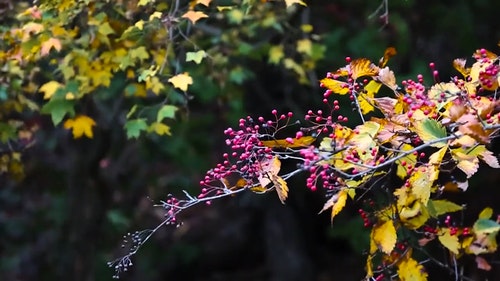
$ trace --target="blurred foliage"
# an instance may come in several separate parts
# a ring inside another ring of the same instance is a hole
[[[421,72],[426,74],[428,61],[435,61],[444,78],[449,76],[445,71],[457,55],[469,54],[479,46],[494,50],[500,31],[496,13],[500,4],[493,1],[389,1],[389,22],[386,26],[376,16],[369,18],[379,5],[378,1],[307,1],[308,8],[296,5],[287,8],[282,1],[214,1],[207,7],[182,1],[135,1],[52,0],[39,1],[37,10],[29,1],[0,0],[0,133],[0,226],[0,280],[108,280],[112,274],[105,264],[117,253],[119,237],[128,231],[154,225],[163,217],[152,206],[151,200],[158,200],[184,189],[195,189],[205,170],[220,158],[223,129],[250,111],[254,115],[267,113],[272,108],[302,112],[316,101],[310,95],[317,94],[318,76],[343,63],[345,56],[377,58],[387,46],[395,46],[399,52],[392,63],[396,72],[412,77]],[[140,260],[128,277],[132,280],[163,280],[176,274],[190,272],[193,281],[200,276],[188,269],[194,264],[200,265],[201,241],[210,237],[198,238],[172,247],[169,243],[179,240],[166,231],[141,252]],[[325,227],[311,227],[315,234],[307,233],[303,237],[320,237],[309,242],[311,259],[318,260],[317,272],[340,276],[348,264],[324,262],[335,258],[335,251],[325,253],[319,243],[325,242]],[[84,133],[75,140],[74,127],[64,123],[85,115],[96,123],[82,123],[84,129],[90,127],[92,140]],[[302,194],[304,198],[292,198],[291,209],[313,221],[314,214],[303,212],[307,199],[318,200],[317,196]],[[187,72],[194,82],[185,91],[168,82],[173,76]],[[209,15],[193,24],[182,15],[191,8]],[[158,112],[165,106],[175,106],[175,118],[166,117],[158,122]],[[257,245],[265,235],[255,234],[246,245]],[[134,127],[126,123],[144,118],[145,124]],[[328,226],[328,218],[319,217],[317,225]],[[218,10],[215,6],[234,6],[230,9]],[[157,130],[151,125],[155,123],[164,124]],[[244,201],[233,204],[253,207]],[[214,219],[207,218],[209,227]],[[226,220],[235,224],[238,220]]]

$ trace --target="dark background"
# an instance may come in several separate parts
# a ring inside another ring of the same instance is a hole
[[[198,183],[206,170],[219,161],[224,148],[222,130],[237,123],[236,116],[256,116],[269,114],[272,109],[293,110],[299,118],[309,109],[320,107],[322,90],[315,85],[300,85],[289,74],[262,61],[253,61],[246,65],[255,75],[238,98],[243,110],[229,115],[220,109],[217,100],[194,100],[189,104],[190,116],[174,124],[174,136],[166,140],[146,137],[139,140],[125,141],[124,133],[110,127],[100,126],[93,140],[75,140],[61,130],[51,129],[49,119],[45,120],[46,126],[37,136],[37,145],[25,152],[26,178],[20,183],[0,175],[0,280],[110,280],[113,273],[105,264],[121,254],[121,237],[127,233],[156,226],[162,220],[162,210],[153,208],[152,201],[164,199],[168,193],[178,194],[184,188],[196,193]],[[367,233],[355,211],[360,207],[351,203],[331,226],[328,215],[317,215],[324,202],[324,194],[308,192],[300,177],[289,183],[291,196],[284,207],[274,194],[261,195],[247,194],[214,202],[211,207],[195,207],[181,215],[183,226],[176,228],[164,227],[140,250],[130,271],[121,277],[125,280],[271,280],[275,281],[314,280],[360,280],[365,275],[363,250],[368,247]],[[497,44],[500,38],[499,1],[439,1],[389,0],[389,25],[384,25],[377,17],[367,18],[377,9],[378,1],[308,1],[309,9],[305,12],[327,48],[326,55],[315,72],[318,78],[343,65],[345,56],[367,57],[377,61],[387,46],[395,46],[399,53],[389,63],[400,81],[405,78],[415,78],[418,72],[429,78],[428,62],[435,62],[443,80],[457,74],[451,67],[452,59],[459,57],[470,57],[474,50],[483,47],[498,53]],[[497,172],[486,168],[473,178],[466,196],[456,195],[458,202],[468,202],[469,221],[474,218],[483,206],[491,206],[498,212],[500,178]],[[479,272],[469,260],[465,272],[475,280],[500,280],[497,263],[491,273]],[[431,267],[431,280],[455,280],[447,272]]]

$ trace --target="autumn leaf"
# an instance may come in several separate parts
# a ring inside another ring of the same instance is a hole
[[[395,246],[397,241],[397,236],[393,221],[392,220],[388,220],[378,225],[373,226],[373,239],[378,248],[383,252],[387,254],[391,253]]]
[[[41,86],[39,90],[39,92],[43,92],[44,94],[44,99],[49,99],[55,94],[57,90],[63,87],[64,86],[60,83],[56,81],[49,81]]]
[[[451,235],[450,228],[440,228],[437,235],[438,235],[438,239],[443,246],[456,255],[460,254],[459,253],[459,250],[461,246],[458,239],[458,235]]]
[[[397,53],[396,49],[393,47],[389,47],[385,49],[384,55],[379,61],[379,67],[383,68],[384,67],[388,64],[387,63],[391,57],[395,56]]]
[[[268,55],[268,62],[272,64],[277,64],[283,59],[285,55],[284,52],[283,45],[277,45],[270,47]]]
[[[488,219],[492,217],[493,213],[493,209],[491,207],[487,207],[483,209],[478,216],[478,219]]]
[[[200,11],[196,11],[190,10],[182,15],[181,17],[189,20],[194,24],[199,20],[203,18],[207,18],[209,16],[204,13]]]
[[[364,88],[363,92],[359,93],[358,103],[362,114],[366,114],[374,110],[373,101],[374,96],[378,92],[382,85],[381,83],[374,81],[376,80],[371,80]]]
[[[268,185],[272,182],[271,177],[273,175],[277,175],[281,168],[281,161],[277,158],[279,157],[274,157],[271,159],[265,159],[260,162],[260,169],[258,177],[259,182],[262,187],[266,187]]]
[[[325,78],[321,80],[320,81],[321,85],[335,93],[342,95],[349,93],[349,85],[345,82],[340,81],[329,78]]]
[[[374,76],[378,74],[379,70],[380,69],[369,60],[364,58],[359,58],[361,59],[356,59],[351,62],[346,68],[342,69],[341,68],[341,72],[347,71],[348,74],[355,80],[360,77],[367,76]]]
[[[464,208],[463,207],[452,202],[447,200],[429,200],[428,203],[427,208],[428,206],[429,213],[432,217],[436,218],[441,215],[462,210]]]
[[[415,260],[410,257],[406,256],[402,261],[398,263],[398,269],[397,271],[400,281],[426,281],[428,276],[427,272],[426,272],[424,267]]]
[[[420,138],[423,142],[427,143],[441,139],[447,136],[446,130],[438,121],[428,118],[423,119],[423,120],[415,122],[414,127],[415,127],[415,131]],[[441,147],[445,145],[445,142],[437,142],[430,145],[437,148]]]
[[[475,260],[477,265],[478,269],[481,269],[486,271],[490,271],[492,268],[490,264],[484,258],[480,256],[476,256]]]
[[[201,4],[207,7],[209,6],[212,1],[213,0],[196,0],[196,4]]]
[[[69,119],[65,121],[63,125],[65,129],[72,129],[73,137],[74,139],[80,138],[84,135],[89,138],[93,138],[93,134],[92,127],[96,125],[95,121],[91,118],[85,115],[79,115],[73,119]]]
[[[453,66],[457,71],[461,73],[464,78],[468,77],[470,73],[470,68],[466,68],[466,59],[460,58],[458,58],[453,61]]]
[[[187,91],[189,85],[193,84],[193,80],[189,73],[185,72],[180,74],[179,74],[168,79],[168,82],[172,83],[174,86],[174,87],[179,89],[185,92],[186,91]]]
[[[355,146],[359,151],[364,151],[368,150],[368,148],[376,146],[376,136],[380,128],[381,127],[379,123],[372,121],[368,121],[363,124],[358,126],[357,126],[355,130],[356,132],[349,141],[348,144]]]
[[[438,178],[439,172],[438,168],[434,166],[420,166],[411,176],[409,180],[411,186],[411,190],[415,197],[419,200],[426,206],[430,197],[431,191],[434,181]]]
[[[150,132],[154,132],[160,136],[165,135],[171,136],[170,127],[163,123],[157,122],[153,122],[153,123],[149,125],[148,130]]]
[[[297,46],[296,48],[297,52],[310,56],[312,53],[312,44],[311,40],[306,38],[307,39],[302,39],[297,41]]]
[[[334,217],[344,208],[347,199],[348,193],[347,189],[342,189],[342,190],[335,194],[330,197],[324,205],[321,211],[319,212],[321,213],[325,211],[330,208],[332,209],[331,212],[331,221],[333,222]]]
[[[41,50],[40,52],[41,56],[45,56],[49,54],[50,50],[53,48],[57,51],[59,52],[61,50],[62,46],[61,42],[59,39],[55,38],[49,38],[49,39],[41,44]]]
[[[443,146],[442,148],[432,154],[431,155],[429,158],[429,165],[434,165],[438,166],[441,164],[442,160],[448,149],[448,147],[447,146]]]
[[[271,181],[273,182],[273,186],[275,189],[280,200],[282,204],[284,204],[288,196],[289,189],[285,180],[279,176],[275,175],[271,175]]]
[[[304,2],[300,0],[284,0],[287,8],[293,5],[294,4],[298,4],[303,6],[307,6],[308,5]]]
[[[306,147],[313,143],[313,142],[317,139],[311,136],[304,136],[300,138],[281,139],[273,140],[261,141],[263,146],[269,147],[272,148],[293,148]]]

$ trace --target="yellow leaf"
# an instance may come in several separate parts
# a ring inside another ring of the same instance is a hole
[[[149,21],[151,21],[156,18],[159,19],[161,19],[162,15],[162,13],[158,11],[155,12],[149,16]]]
[[[450,230],[450,228],[440,228],[438,234],[438,238],[442,245],[456,255],[460,254],[459,253],[460,245],[458,238],[458,235],[451,235]]]
[[[491,218],[491,217],[493,214],[493,209],[491,207],[487,207],[485,208],[481,211],[481,212],[478,217],[478,219],[487,219]]]
[[[315,141],[316,138],[315,138],[311,136],[305,136],[298,139],[296,138],[290,139],[292,140],[282,139],[274,140],[262,141],[262,145],[267,147],[274,148],[291,148],[306,147],[308,146]]]
[[[49,39],[41,44],[41,56],[45,56],[49,54],[50,50],[53,48],[57,51],[59,52],[61,50],[62,46],[61,42],[59,39],[55,38],[49,38]]]
[[[185,18],[189,20],[194,24],[199,20],[203,18],[207,18],[209,16],[204,13],[200,11],[195,11],[191,10],[182,15],[182,18]]]
[[[189,84],[190,86],[193,82],[192,77],[188,74],[190,73],[184,72],[186,73],[179,74],[167,80],[174,85],[174,87],[179,89],[183,91],[187,91]]]
[[[411,190],[415,197],[419,200],[426,206],[430,197],[431,189],[435,180],[437,179],[439,172],[438,168],[434,166],[420,166],[412,175],[409,180],[411,186]]]
[[[59,88],[63,87],[63,85],[56,81],[51,81],[46,83],[40,87],[39,91],[44,93],[44,99],[50,99],[55,93]]]
[[[289,189],[288,188],[286,181],[282,178],[276,175],[272,175],[271,178],[272,181],[275,189],[280,200],[282,204],[284,204],[286,199],[287,199]]]
[[[407,257],[401,261],[398,265],[398,269],[397,272],[400,280],[403,281],[426,281],[428,276],[426,272],[424,267],[415,260],[410,257]]]
[[[397,241],[397,236],[393,221],[389,220],[379,225],[375,225],[373,229],[373,239],[378,248],[383,252],[387,254],[391,253],[395,246]]]
[[[467,178],[469,178],[477,172],[479,167],[479,162],[477,158],[476,157],[470,160],[465,159],[458,162],[457,167],[464,172],[467,176]]]
[[[138,21],[133,25],[136,27],[140,30],[143,30],[145,21],[144,20],[140,20]],[[124,34],[126,32],[125,30]]]
[[[462,59],[458,58],[453,61],[453,66],[456,70],[462,74],[465,79],[470,73],[470,68],[467,68],[465,67],[466,63],[466,59]]]
[[[65,129],[72,129],[72,133],[74,138],[80,138],[84,135],[89,138],[93,138],[93,134],[92,127],[96,125],[95,121],[91,118],[85,115],[79,115],[73,119],[69,119],[65,121],[63,125]]]
[[[342,190],[330,197],[330,198],[325,204],[320,212],[321,213],[326,210],[330,208],[332,208],[331,215],[331,221],[333,222],[334,217],[343,209],[346,203],[346,201],[348,193],[347,189],[342,189]]]
[[[307,39],[302,39],[297,41],[297,52],[310,56],[312,53],[312,44],[311,40]]]
[[[444,156],[447,151],[448,147],[446,146],[445,146],[440,149],[432,154],[429,158],[429,165],[435,165],[439,166],[441,163]]]
[[[418,200],[408,201],[407,205],[400,207],[399,216],[402,223],[407,227],[411,229],[416,229],[420,227],[425,224],[425,223],[430,217],[429,213],[424,205]]]
[[[359,151],[366,151],[370,148],[376,146],[375,138],[380,128],[381,127],[379,123],[372,121],[368,121],[363,124],[356,127],[355,132],[356,132],[349,141],[348,144],[355,146]]]
[[[345,82],[340,81],[328,78],[323,78],[325,79],[320,80],[320,82],[323,86],[324,87],[330,90],[335,93],[342,95],[349,93],[349,85]]]
[[[382,84],[374,80],[372,80],[364,87],[364,91],[359,94],[359,96],[358,100],[360,108],[363,114],[366,114],[374,110],[373,101],[373,99],[375,95],[379,90],[381,88]]]
[[[163,123],[158,122],[154,122],[149,126],[148,131],[150,132],[154,131],[157,134],[161,136],[162,135],[171,135],[170,128],[170,127]]]
[[[201,4],[207,7],[209,6],[212,0],[196,0],[196,4]]]
[[[276,46],[272,46],[269,50],[268,58],[268,62],[274,64],[278,64],[285,55],[284,53],[283,46],[284,45],[274,45]]]
[[[164,85],[160,82],[158,77],[154,76],[155,77],[148,77],[148,79],[146,79],[146,88],[151,90],[151,91],[157,95],[161,92],[160,91],[164,89]]]
[[[156,1],[154,0],[139,0],[137,4],[137,6],[144,6],[150,3],[154,3]]]
[[[305,6],[306,6],[308,5],[304,2],[300,0],[285,0],[285,3],[287,8],[293,5],[293,4],[297,4]]]
[[[351,62],[348,66],[339,70],[339,73],[344,74],[350,74],[353,80],[354,79],[355,80],[360,77],[367,76],[374,76],[378,74],[380,69],[369,60],[364,58],[359,58],[361,59],[356,59]]]

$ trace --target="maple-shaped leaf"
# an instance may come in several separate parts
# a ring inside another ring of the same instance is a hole
[[[415,122],[414,127],[417,134],[424,143],[425,143],[434,142],[433,144],[430,146],[436,147],[440,147],[444,146],[447,142],[435,142],[434,141],[444,138],[447,136],[446,130],[438,121],[428,118],[423,119],[423,120]]]
[[[329,78],[325,78],[321,80],[320,81],[321,85],[335,93],[342,95],[349,93],[349,87],[348,83],[333,79]]]
[[[148,127],[146,121],[146,119],[142,118],[139,119],[129,120],[125,123],[124,127],[126,131],[127,137],[129,139],[134,138],[138,138],[140,135],[142,131],[146,131]]]
[[[73,119],[69,119],[65,121],[63,125],[65,129],[72,129],[73,138],[78,139],[76,138],[80,138],[85,135],[85,136],[89,138],[93,138],[93,132],[92,127],[96,125],[95,121],[91,118],[85,115],[78,115]]]
[[[49,38],[49,39],[42,43],[41,46],[41,50],[40,52],[41,56],[45,56],[49,54],[50,50],[53,48],[57,51],[59,52],[61,49],[62,48],[62,44],[60,40],[56,38]]]
[[[408,256],[407,256],[397,264],[398,268],[397,272],[400,281],[427,281],[428,274],[423,266],[415,260]]]
[[[303,6],[307,6],[307,5],[304,1],[298,0],[284,0],[287,8],[295,4],[298,4]]]
[[[189,20],[194,24],[199,20],[203,18],[207,18],[208,16],[208,15],[200,11],[196,11],[190,10],[188,12],[184,13],[181,17]]]
[[[262,145],[267,147],[274,148],[293,148],[306,147],[313,143],[313,142],[317,139],[311,136],[304,136],[300,138],[282,139],[272,140],[262,141]]]
[[[179,108],[173,105],[163,105],[157,113],[157,115],[156,122],[160,122],[165,118],[171,118],[171,119],[175,118],[175,113],[178,109]]]
[[[270,47],[268,54],[268,62],[272,64],[277,64],[283,59],[285,55],[283,47],[283,45],[277,45]]]
[[[63,86],[62,84],[56,81],[50,81],[44,84],[39,88],[39,92],[43,92],[44,94],[44,99],[49,99],[55,94],[57,90],[62,88]]]
[[[184,73],[178,74],[168,79],[168,82],[172,83],[174,86],[174,87],[179,89],[185,92],[186,91],[187,91],[189,84],[190,86],[193,82],[193,80],[189,73],[185,72]]]
[[[440,228],[437,235],[438,235],[438,239],[443,246],[456,255],[460,254],[459,253],[459,250],[461,246],[458,239],[458,235],[451,235],[450,228]]]
[[[333,222],[334,217],[339,213],[345,206],[348,194],[348,193],[347,189],[342,189],[342,190],[335,194],[330,197],[324,205],[321,211],[319,212],[321,213],[331,208],[331,221]]]
[[[390,254],[396,245],[397,239],[396,229],[392,220],[388,220],[380,224],[375,225],[373,228],[373,240],[379,249],[386,254]]]
[[[171,136],[171,134],[170,127],[167,125],[163,123],[158,122],[154,122],[150,124],[148,128],[148,132],[154,132],[159,135],[166,135]]]
[[[453,212],[459,211],[463,209],[463,206],[458,205],[450,201],[446,200],[429,200],[427,206],[429,213],[432,217],[436,218],[441,215]]]
[[[200,4],[205,6],[208,7],[212,1],[213,0],[196,0],[196,4]]]
[[[200,64],[204,57],[205,58],[207,56],[206,52],[202,50],[200,50],[196,52],[187,52],[186,55],[186,62],[192,61],[196,63],[196,64]]]

